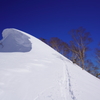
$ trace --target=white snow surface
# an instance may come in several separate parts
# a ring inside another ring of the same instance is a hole
[[[14,29],[5,29],[2,33],[3,39],[1,41],[2,45],[0,47],[0,52],[27,52],[31,50],[32,48],[32,44],[30,40],[29,42],[30,37],[25,34],[22,33],[24,32]]]
[[[60,54],[44,43],[36,38],[26,33],[16,29],[10,28],[9,29],[5,29],[2,34],[3,35],[3,39],[1,41],[2,45],[0,45],[0,100],[100,100],[100,80],[90,74],[84,70],[83,70],[78,66],[77,65],[72,63],[71,61],[64,57]]]

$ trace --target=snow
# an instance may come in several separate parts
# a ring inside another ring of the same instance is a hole
[[[22,31],[19,31],[15,29],[7,29],[2,32],[3,39],[1,40],[2,44],[0,47],[0,52],[27,52],[31,50],[32,48],[32,46],[30,45],[32,45],[29,39],[31,38],[29,37],[21,32]]]
[[[36,38],[30,35],[29,34],[16,29],[10,28],[12,29],[5,29],[2,34],[3,36],[3,40],[2,38],[1,42],[3,45],[0,46],[0,58],[1,56],[0,63],[0,100],[100,100],[100,80],[83,70],[78,66],[77,65],[72,63],[71,61],[64,57],[60,54],[44,43]]]

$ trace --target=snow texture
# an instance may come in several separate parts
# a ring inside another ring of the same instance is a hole
[[[4,30],[2,34],[3,38],[3,40],[1,40],[0,51],[1,52],[27,52],[31,50],[32,49],[32,45],[29,39],[31,39],[26,35],[21,32],[23,31],[19,31],[15,29],[7,29],[5,30]]]
[[[0,63],[0,100],[100,100],[100,80],[86,72],[86,71],[81,69],[80,67],[75,64],[74,65],[71,61],[64,57],[60,54],[44,43],[36,38],[26,33],[16,29],[5,29],[3,32],[3,38],[1,41],[2,44],[0,48],[0,58],[1,56]]]

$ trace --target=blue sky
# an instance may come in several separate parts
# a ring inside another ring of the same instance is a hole
[[[91,37],[92,37],[94,41],[91,46],[93,47],[93,48],[97,46],[98,42],[100,41],[99,36],[100,38],[100,1],[98,0],[15,0],[0,0],[0,37],[3,30],[3,29],[8,28],[16,28],[26,32],[38,38],[42,37],[46,39],[48,39],[52,37],[57,37],[61,39],[66,42],[69,41],[70,37],[68,34],[68,32],[72,29],[76,29],[81,26],[86,29],[86,31],[91,33]]]

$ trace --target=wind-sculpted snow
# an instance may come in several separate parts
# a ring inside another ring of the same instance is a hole
[[[42,42],[36,38],[24,32],[14,29],[7,29],[3,31],[3,40],[1,41],[2,45],[0,45],[0,96],[0,100],[100,100],[100,80],[96,78],[80,68],[80,67],[75,64],[74,65],[71,61],[64,57],[60,54],[47,45]]]
[[[5,29],[2,34],[3,38],[0,43],[1,44],[0,47],[0,52],[27,52],[31,50],[32,48],[32,44],[29,39],[31,39],[26,35],[22,33],[22,32],[15,29]]]

